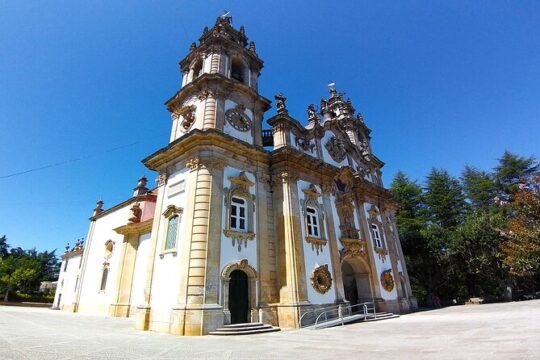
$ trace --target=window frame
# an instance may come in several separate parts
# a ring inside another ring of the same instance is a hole
[[[324,247],[327,243],[326,237],[324,208],[319,202],[320,193],[315,185],[310,184],[308,188],[302,190],[304,194],[304,199],[302,205],[302,209],[305,241],[311,244],[312,250],[316,251],[317,255],[322,252]],[[317,234],[313,233],[316,229]],[[314,225],[313,221],[314,219],[316,223]]]
[[[160,258],[163,258],[166,253],[172,253],[175,257],[177,254],[179,240],[179,236],[181,229],[181,223],[183,211],[183,208],[177,207],[173,205],[168,205],[166,210],[162,214],[167,221],[165,226],[161,233],[162,242],[161,249]],[[174,246],[168,247],[170,230],[171,226],[171,220],[176,219],[177,219],[176,223],[176,227],[174,235]]]

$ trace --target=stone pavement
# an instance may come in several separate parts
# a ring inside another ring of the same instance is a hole
[[[477,359],[540,359],[540,300],[513,303],[460,306],[405,315],[399,318],[375,322],[361,323],[320,330],[288,330],[269,334],[228,337],[207,336],[203,337],[180,337],[164,334],[133,330],[133,320],[62,312],[45,309],[6,307],[0,306],[0,359],[249,359]]]

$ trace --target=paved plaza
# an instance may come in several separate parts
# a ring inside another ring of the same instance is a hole
[[[454,307],[405,315],[395,319],[365,323],[360,323],[322,330],[287,330],[275,333],[230,337],[207,336],[203,337],[181,337],[165,334],[133,330],[133,320],[68,313],[46,309],[11,307],[0,306],[0,359],[246,359],[540,359],[540,300],[512,303]]]

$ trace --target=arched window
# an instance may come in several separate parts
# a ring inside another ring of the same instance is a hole
[[[375,224],[371,224],[371,227],[374,245],[377,248],[382,248],[382,242],[380,232],[378,226]]]
[[[202,59],[199,59],[195,64],[193,68],[193,74],[192,79],[194,80],[201,75],[202,75],[202,71],[203,63]]]
[[[103,268],[101,281],[100,288],[101,291],[105,291],[106,287],[109,270],[108,266],[106,266]]]
[[[231,200],[230,219],[230,229],[243,232],[247,231],[247,216],[246,218],[247,211],[246,200],[235,196],[233,196]]]
[[[233,58],[231,64],[231,78],[232,78],[239,81],[243,83],[245,82],[244,73],[244,67],[242,63],[242,60],[238,58]]]
[[[169,250],[174,248],[176,247],[176,243],[178,224],[179,216],[177,215],[173,215],[175,216],[170,217],[168,221],[167,234],[165,245],[165,250]]]
[[[318,213],[316,209],[312,207],[307,207],[306,210],[306,220],[308,236],[310,236],[318,238],[320,237],[320,230],[318,220]]]

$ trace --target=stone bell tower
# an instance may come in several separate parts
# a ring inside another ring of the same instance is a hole
[[[205,28],[198,44],[193,43],[188,54],[180,63],[182,74],[182,88],[165,103],[172,116],[172,130],[169,144],[142,161],[149,169],[159,172],[156,209],[152,230],[152,251],[156,252],[155,265],[150,266],[144,305],[139,313],[137,328],[169,332],[180,335],[202,335],[214,330],[228,321],[229,308],[226,293],[229,276],[222,270],[252,256],[244,269],[253,269],[250,284],[250,310],[256,315],[256,275],[257,257],[253,251],[257,248],[258,240],[267,229],[260,229],[258,216],[263,216],[267,212],[261,210],[249,212],[239,232],[230,221],[231,216],[228,211],[233,208],[227,194],[243,194],[247,209],[261,209],[267,197],[264,191],[259,189],[261,180],[267,179],[267,158],[262,146],[262,120],[264,112],[270,108],[271,102],[258,94],[258,80],[263,63],[255,51],[255,44],[247,39],[242,26],[238,31],[232,27],[232,19],[228,16],[219,16],[211,29]],[[231,251],[230,242],[244,241],[245,246],[238,250]]]
[[[270,101],[258,95],[258,79],[264,62],[257,55],[254,42],[248,42],[243,26],[238,31],[232,27],[232,20],[230,16],[223,15],[217,18],[215,25],[210,29],[205,27],[198,44],[192,42],[189,53],[180,63],[182,74],[182,89],[165,103],[173,118],[170,142],[174,141],[194,129],[216,129],[241,140],[253,145],[262,145],[261,131],[263,114],[270,106]]]

